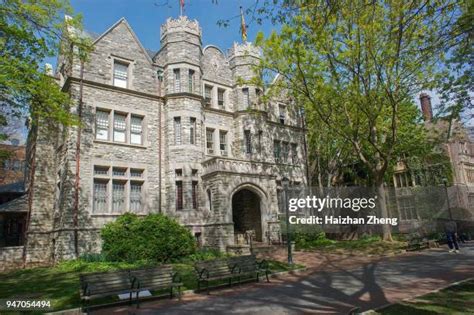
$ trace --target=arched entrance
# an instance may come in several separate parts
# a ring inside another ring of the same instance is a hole
[[[260,197],[253,191],[244,188],[235,193],[232,198],[232,213],[234,225],[234,234],[243,234],[249,230],[255,230],[255,240],[262,243],[262,224],[261,220]]]

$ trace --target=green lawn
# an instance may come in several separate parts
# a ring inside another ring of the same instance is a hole
[[[458,285],[452,286],[438,292],[425,295],[408,302],[403,302],[392,305],[379,311],[378,314],[387,315],[426,315],[430,314],[455,315],[470,315],[474,314],[474,280],[469,280]]]
[[[151,265],[144,263],[135,263],[89,262],[78,260],[61,262],[58,266],[50,268],[37,268],[21,270],[7,273],[0,273],[0,298],[29,298],[50,300],[55,311],[59,310],[80,307],[79,289],[79,274],[91,272],[107,271],[145,267]],[[182,278],[184,286],[183,290],[192,289],[196,289],[196,277],[192,263],[178,263],[173,265]],[[290,267],[284,263],[274,261],[269,262],[271,272],[285,271],[293,269],[301,268],[304,266],[298,265]],[[115,299],[108,299],[101,301],[97,301],[99,304],[105,302],[111,302]]]
[[[303,250],[318,250],[327,251],[335,253],[339,252],[342,253],[354,253],[370,255],[395,254],[404,251],[408,243],[395,240],[391,242],[383,241],[378,237],[368,237],[357,240],[335,240],[324,238],[312,240],[304,240],[297,243],[297,248]]]

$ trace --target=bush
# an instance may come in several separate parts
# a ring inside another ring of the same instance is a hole
[[[180,259],[180,262],[185,263],[193,263],[197,261],[213,260],[215,259],[228,257],[229,255],[216,249],[210,248],[203,248],[198,250],[194,253],[182,259]]]
[[[328,245],[333,243],[333,241],[326,238],[326,236],[324,232],[316,230],[312,231],[303,231],[294,234],[295,245],[297,249],[307,249],[315,247],[323,246]]]
[[[124,261],[128,262],[141,261],[152,261],[161,263],[170,262],[195,253],[195,241],[193,236],[190,231],[171,218],[161,214],[151,214],[141,218],[134,214],[128,213],[121,216],[115,221],[108,224],[102,229],[101,234],[103,242],[102,250],[107,259],[111,261]]]

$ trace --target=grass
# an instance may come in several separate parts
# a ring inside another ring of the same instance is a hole
[[[366,237],[356,240],[333,240],[323,237],[312,240],[303,240],[297,243],[297,248],[304,250],[319,250],[344,253],[350,253],[355,252],[367,255],[378,255],[402,252],[406,247],[407,243],[403,241],[399,241],[395,240],[391,242],[383,241],[377,236],[372,237]]]
[[[474,280],[469,280],[457,285],[452,286],[434,293],[431,293],[417,298],[408,302],[401,302],[387,307],[377,312],[378,314],[387,315],[404,315],[408,314],[419,315],[437,314],[462,315],[474,314]]]
[[[0,273],[0,298],[26,298],[46,300],[50,300],[54,310],[61,310],[79,307],[81,304],[79,293],[80,286],[79,281],[79,274],[83,273],[109,271],[125,269],[132,269],[150,266],[152,265],[146,262],[128,263],[123,263],[99,261],[92,262],[83,260],[72,260],[63,262],[54,267],[46,268],[36,268],[20,270],[6,273]],[[172,264],[180,275],[183,283],[183,290],[196,289],[197,285],[195,272],[191,261]],[[269,261],[269,267],[272,273],[282,271],[286,271],[303,267],[302,265],[289,266],[285,263],[274,261]],[[107,298],[102,300],[98,300],[93,304],[99,304],[118,300],[118,298]],[[215,283],[216,286],[221,283]]]

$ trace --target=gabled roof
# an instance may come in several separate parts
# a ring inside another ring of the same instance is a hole
[[[133,30],[127,21],[124,17],[122,17],[108,29],[93,41],[93,45],[100,41],[105,36],[122,23],[125,25],[132,35],[136,42],[139,46],[149,62],[152,64],[153,62],[148,51],[143,46]]]

